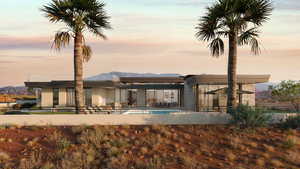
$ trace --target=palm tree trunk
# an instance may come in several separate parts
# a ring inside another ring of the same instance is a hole
[[[227,106],[227,112],[231,110],[229,109],[233,109],[236,108],[237,104],[237,73],[236,75],[237,69],[237,33],[236,31],[232,31],[229,35],[229,47],[228,66],[228,87]]]
[[[76,113],[79,114],[83,114],[84,112],[83,92],[83,58],[82,53],[83,39],[82,35],[83,36],[81,32],[76,32],[74,40],[74,71],[75,89],[75,97]]]

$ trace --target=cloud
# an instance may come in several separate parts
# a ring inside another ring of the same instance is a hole
[[[275,0],[274,3],[275,9],[288,10],[300,10],[300,5],[299,0]]]
[[[50,42],[49,38],[45,37],[19,37],[5,36],[1,36],[0,39],[0,49],[4,50],[19,49],[49,49],[51,43]]]

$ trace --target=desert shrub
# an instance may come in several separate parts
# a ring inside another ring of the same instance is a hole
[[[271,116],[266,114],[266,111],[263,109],[257,108],[253,108],[247,105],[239,105],[236,109],[232,109],[229,111],[232,117],[232,123],[239,126],[239,127],[246,128],[262,127],[267,125],[271,118]]]
[[[20,110],[21,108],[21,104],[15,104],[11,107],[15,110]]]
[[[295,129],[300,128],[300,115],[296,115],[298,116],[291,116],[286,119],[286,121],[285,121],[279,125],[281,126],[281,127],[285,129]]]
[[[100,164],[100,161],[95,159],[97,158],[95,150],[90,148],[85,150],[82,149],[75,152],[69,153],[64,153],[64,156],[57,160],[59,161],[56,162],[56,166],[57,168],[66,169],[94,169],[99,168]],[[96,167],[97,166],[99,167]]]
[[[3,113],[6,115],[28,115],[30,114],[26,112],[16,111],[10,111]]]
[[[21,109],[28,109],[33,107],[36,106],[36,103],[23,103],[25,104],[21,104]]]
[[[88,144],[93,145],[97,147],[104,143],[108,140],[110,140],[104,135],[106,134],[102,131],[98,129],[94,130],[86,130],[81,133],[82,134],[77,137],[77,142],[81,144]]]
[[[18,167],[20,169],[38,169],[43,168],[43,164],[44,164],[42,156],[42,153],[38,151],[34,151],[32,152],[31,153],[29,158],[27,158],[21,159],[20,163]]]
[[[77,135],[81,134],[86,128],[85,126],[73,126],[75,127],[71,127],[72,134],[73,133]]]
[[[283,144],[283,148],[288,149],[293,149],[291,148],[295,147],[296,144],[294,140],[292,139],[288,139],[284,141]]]
[[[60,153],[64,153],[71,145],[72,143],[66,138],[64,138],[66,137],[62,135],[62,133],[56,131],[54,132],[53,133],[53,134],[49,136],[49,141],[50,141],[54,142],[56,147]]]
[[[197,165],[197,160],[196,160],[188,155],[183,155],[183,154],[179,156],[178,159],[180,164],[181,164],[186,168],[192,169],[196,169],[198,164]]]
[[[133,168],[140,169],[163,169],[165,168],[161,159],[159,158],[151,158],[151,159],[145,162],[143,161],[139,161],[137,160],[134,165]]]

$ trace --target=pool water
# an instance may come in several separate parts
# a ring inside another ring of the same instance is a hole
[[[173,113],[180,112],[180,110],[129,110],[123,113],[121,114],[169,114]]]

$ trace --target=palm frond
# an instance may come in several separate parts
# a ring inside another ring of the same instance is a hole
[[[217,3],[212,6],[213,7],[209,7],[208,6],[206,15],[202,17],[199,19],[199,23],[196,27],[196,29],[197,31],[195,36],[199,39],[205,41],[209,41],[215,39],[217,36],[220,36],[220,34],[218,35],[217,32],[221,32],[225,27],[224,22],[223,24],[223,19],[226,13],[226,9],[222,8],[224,7]]]
[[[251,39],[254,37],[255,37],[255,38],[259,36],[259,34],[258,36],[259,32],[257,28],[258,27],[252,27],[254,28],[250,28],[249,30],[242,32],[242,33],[238,38],[238,43],[241,47],[243,45],[247,45],[249,44]]]
[[[248,3],[247,8],[244,14],[244,20],[251,22],[256,25],[259,26],[260,26],[269,19],[269,17],[271,14],[273,10],[273,6],[271,1],[269,0],[250,0]]]
[[[251,52],[255,54],[256,55],[260,54],[261,51],[258,39],[253,37],[252,39],[251,37],[250,44],[251,48]]]
[[[91,58],[92,54],[92,50],[90,46],[86,45],[83,45],[82,48],[83,60],[84,62],[88,62]]]
[[[238,39],[238,43],[240,46],[245,45],[250,45],[251,47],[251,52],[255,54],[256,55],[260,54],[260,49],[259,42],[257,38],[259,37],[259,32],[256,27],[254,27],[244,32],[240,35]]]
[[[112,29],[109,22],[109,18],[106,13],[104,9],[105,4],[96,0],[52,0],[49,4],[42,7],[40,11],[44,12],[46,17],[49,18],[49,21],[54,23],[59,22],[65,23],[69,28],[73,30],[74,34],[76,32],[87,30],[98,36],[103,37],[101,38],[106,38],[102,31],[105,29]]]
[[[219,37],[217,38],[214,39],[214,41],[213,39],[209,45],[209,47],[211,51],[212,56],[219,57],[219,56],[224,54],[224,44],[223,40]]]
[[[69,45],[71,37],[71,34],[69,32],[61,31],[62,32],[57,32],[55,35],[54,42],[53,40],[52,48],[56,49],[57,50],[61,50],[61,48],[66,47],[68,45]]]
[[[50,20],[48,21],[56,23],[59,22],[63,22],[67,24],[68,26],[73,27],[74,25],[74,17],[73,13],[72,0],[52,0],[52,2],[47,5],[43,6],[40,10],[45,13],[45,16]]]

